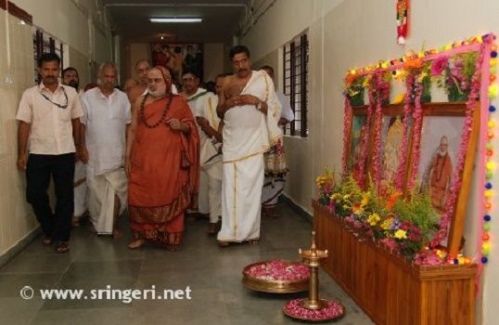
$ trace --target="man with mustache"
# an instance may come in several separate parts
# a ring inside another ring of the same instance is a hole
[[[130,104],[125,93],[115,88],[117,77],[117,67],[112,63],[103,63],[99,69],[98,76],[99,86],[88,91],[82,96],[84,114],[83,121],[85,133],[84,160],[88,160],[87,167],[87,179],[89,190],[89,203],[90,219],[97,234],[102,235],[112,235],[116,238],[120,237],[121,233],[118,228],[118,216],[125,210],[127,202],[127,178],[124,170],[126,143],[126,130],[131,121],[131,113]]]
[[[222,134],[223,142],[222,213],[222,226],[218,236],[219,245],[224,247],[234,242],[257,242],[260,236],[261,200],[264,176],[264,161],[263,154],[273,145],[282,140],[282,132],[278,125],[281,109],[272,80],[264,71],[252,71],[249,50],[244,46],[239,45],[232,48],[230,53],[234,74],[225,78],[219,97],[217,112],[224,123]]]
[[[60,59],[56,54],[46,53],[41,55],[38,61],[38,69],[42,79],[39,85],[27,89],[22,96],[16,118],[19,122],[18,127],[18,155],[17,166],[19,170],[26,171],[27,188],[26,193],[27,200],[31,205],[44,233],[43,244],[48,245],[55,243],[55,250],[59,253],[66,253],[69,249],[69,239],[74,206],[74,192],[73,183],[75,167],[75,151],[81,152],[80,118],[83,114],[78,95],[74,88],[60,84],[58,79],[60,71]],[[55,213],[50,206],[47,191],[50,181],[51,177],[54,183],[56,199]]]
[[[84,163],[78,160],[75,165],[74,190],[74,210],[72,222],[73,226],[80,226],[80,221],[85,213],[87,212],[87,195],[86,172],[86,167]],[[79,75],[77,70],[73,67],[68,67],[63,70],[62,75],[62,84],[73,87],[78,93],[80,96],[84,93],[79,87]]]
[[[184,216],[186,209],[192,205],[198,191],[199,169],[199,137],[194,118],[184,97],[171,93],[172,76],[168,69],[158,65],[148,71],[148,92],[137,100],[128,134],[126,157],[126,170],[129,177],[128,197],[130,225],[133,237],[128,247],[132,249],[141,247],[147,240],[165,247],[170,250],[177,250],[182,242],[184,227]]]

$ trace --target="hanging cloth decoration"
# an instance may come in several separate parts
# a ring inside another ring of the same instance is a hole
[[[409,0],[397,0],[396,8],[397,12],[397,44],[405,44],[408,35],[409,25]]]

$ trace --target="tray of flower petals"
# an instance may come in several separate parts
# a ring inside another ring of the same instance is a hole
[[[294,319],[310,322],[321,322],[330,321],[339,318],[343,316],[345,311],[344,306],[340,303],[334,300],[321,300],[323,307],[317,310],[307,309],[302,305],[304,298],[300,298],[298,299],[294,299],[285,304],[282,310],[285,315]]]
[[[302,263],[277,259],[250,264],[243,269],[243,284],[249,289],[256,291],[271,293],[293,293],[305,291],[308,289],[308,283],[310,275],[309,267]]]

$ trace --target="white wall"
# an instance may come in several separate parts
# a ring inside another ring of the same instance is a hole
[[[20,20],[0,9],[0,96],[2,103],[0,111],[0,263],[15,248],[17,244],[31,234],[38,226],[31,208],[25,201],[25,178],[23,173],[18,172],[16,168],[17,152],[17,126],[15,115],[20,97],[23,91],[34,84],[34,67],[32,26],[21,24]],[[66,0],[13,0],[15,4],[33,16],[33,24],[65,43],[65,63],[75,66],[79,70],[82,86],[87,83],[91,74],[89,63],[96,60],[98,62],[111,59],[111,51],[110,30],[102,8],[96,6],[97,1],[89,0],[72,1]]]
[[[439,47],[453,41],[459,41],[474,35],[490,32],[499,33],[499,1],[493,0],[470,1],[464,0],[424,0],[412,1],[411,34],[405,47],[396,44],[395,1],[336,0],[310,0],[306,1],[292,0],[278,0],[240,42],[250,47],[254,62],[261,60],[308,27],[310,50],[309,83],[310,89],[308,121],[311,135],[307,138],[286,137],[285,142],[290,169],[286,192],[293,201],[310,211],[310,199],[315,196],[314,179],[327,165],[339,171],[341,167],[343,120],[343,100],[342,91],[344,74],[350,67],[361,67],[385,59],[398,58],[407,51]],[[484,324],[496,324],[494,308],[499,298],[499,281],[494,280],[499,274],[499,247],[492,247],[491,264],[486,267],[482,278],[484,287],[479,300],[483,300],[477,311],[478,319]],[[475,184],[471,195],[465,236],[467,240],[465,252],[474,256],[479,231],[476,211],[479,201],[476,190],[480,184]],[[492,239],[499,237],[499,223],[492,221]],[[499,141],[496,136],[494,152],[499,153]],[[495,175],[494,183],[499,186],[499,177]],[[495,208],[493,215],[498,216],[499,209]]]
[[[104,9],[100,4],[100,1],[90,0],[10,0],[15,4],[33,16],[33,24],[70,46],[73,53],[78,52],[80,56],[85,56],[87,63],[83,70],[79,71],[80,76],[88,79],[88,82],[93,81],[95,74],[94,67],[103,62],[112,60],[112,38],[110,28],[110,24]]]
[[[224,73],[224,58],[225,60],[224,51],[224,43],[204,43],[203,47],[204,77],[203,75],[204,81],[214,80],[216,76],[221,73]]]

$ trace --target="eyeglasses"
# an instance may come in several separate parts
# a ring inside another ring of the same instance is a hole
[[[54,105],[62,109],[66,109],[67,108],[69,103],[67,94],[64,88],[65,87],[61,87],[62,90],[65,98],[66,103],[65,104],[61,104],[54,102],[44,94],[41,92],[40,91],[41,96],[45,98],[48,101]]]

